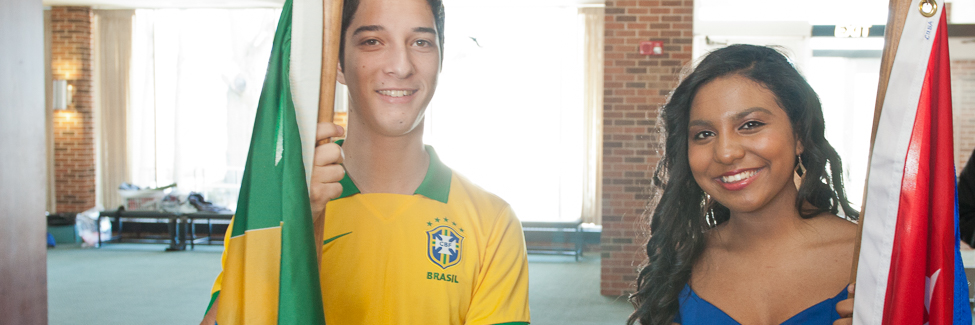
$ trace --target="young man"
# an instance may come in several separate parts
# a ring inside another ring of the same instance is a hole
[[[424,113],[436,89],[442,58],[444,9],[440,0],[346,0],[344,12],[338,81],[348,86],[350,97],[348,134],[344,143],[320,145],[316,152],[311,188],[312,207],[317,226],[324,230],[321,275],[326,322],[330,324],[474,324],[529,323],[528,272],[523,230],[506,202],[469,182],[440,162],[432,147],[422,145]],[[342,128],[324,122],[318,126],[318,139],[341,136]],[[220,291],[219,276],[213,292]]]

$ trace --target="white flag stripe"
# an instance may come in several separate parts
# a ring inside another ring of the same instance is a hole
[[[307,178],[311,178],[311,169],[314,152],[318,113],[319,89],[321,74],[323,22],[323,0],[293,0],[293,5],[290,76],[292,95],[296,109],[296,114],[302,146],[302,155]]]
[[[915,0],[910,7],[889,79],[870,164],[863,232],[861,243],[855,300],[854,324],[861,325],[882,323],[898,211],[901,185],[906,157],[926,70],[942,9],[930,18],[923,17],[917,9],[920,0]]]

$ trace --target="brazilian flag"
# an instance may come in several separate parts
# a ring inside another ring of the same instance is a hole
[[[258,106],[251,143],[244,171],[237,209],[227,247],[226,260],[217,316],[218,324],[325,324],[308,191],[302,158],[301,145],[289,78],[292,20],[292,0],[287,0],[283,7],[274,39],[269,65]]]

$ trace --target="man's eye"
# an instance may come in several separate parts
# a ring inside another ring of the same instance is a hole
[[[432,42],[425,40],[417,40],[413,43],[417,46],[424,47],[428,47],[432,46]]]
[[[378,45],[379,43],[379,41],[375,39],[368,39],[366,40],[365,40],[360,44],[370,46]]]

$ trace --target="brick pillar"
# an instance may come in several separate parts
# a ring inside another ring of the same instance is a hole
[[[960,173],[972,154],[973,149],[975,149],[975,59],[951,60],[952,104],[953,108],[955,141],[956,172]]]
[[[692,44],[693,0],[659,1],[606,1],[605,31],[603,191],[601,295],[614,296],[626,295],[634,291],[637,269],[646,259],[645,246],[648,223],[642,216],[648,202],[647,191],[650,176],[659,158],[655,130],[660,107],[665,103],[667,94],[676,86],[680,71],[691,60]],[[638,49],[639,41],[663,41],[665,54],[657,56],[640,55]]]
[[[95,167],[93,121],[92,110],[93,105],[92,88],[92,30],[93,14],[90,7],[78,7],[56,6],[51,9],[51,30],[52,34],[51,57],[53,80],[66,80],[73,94],[73,100],[66,110],[54,112],[54,157],[56,208],[58,212],[80,212],[95,206]]]

